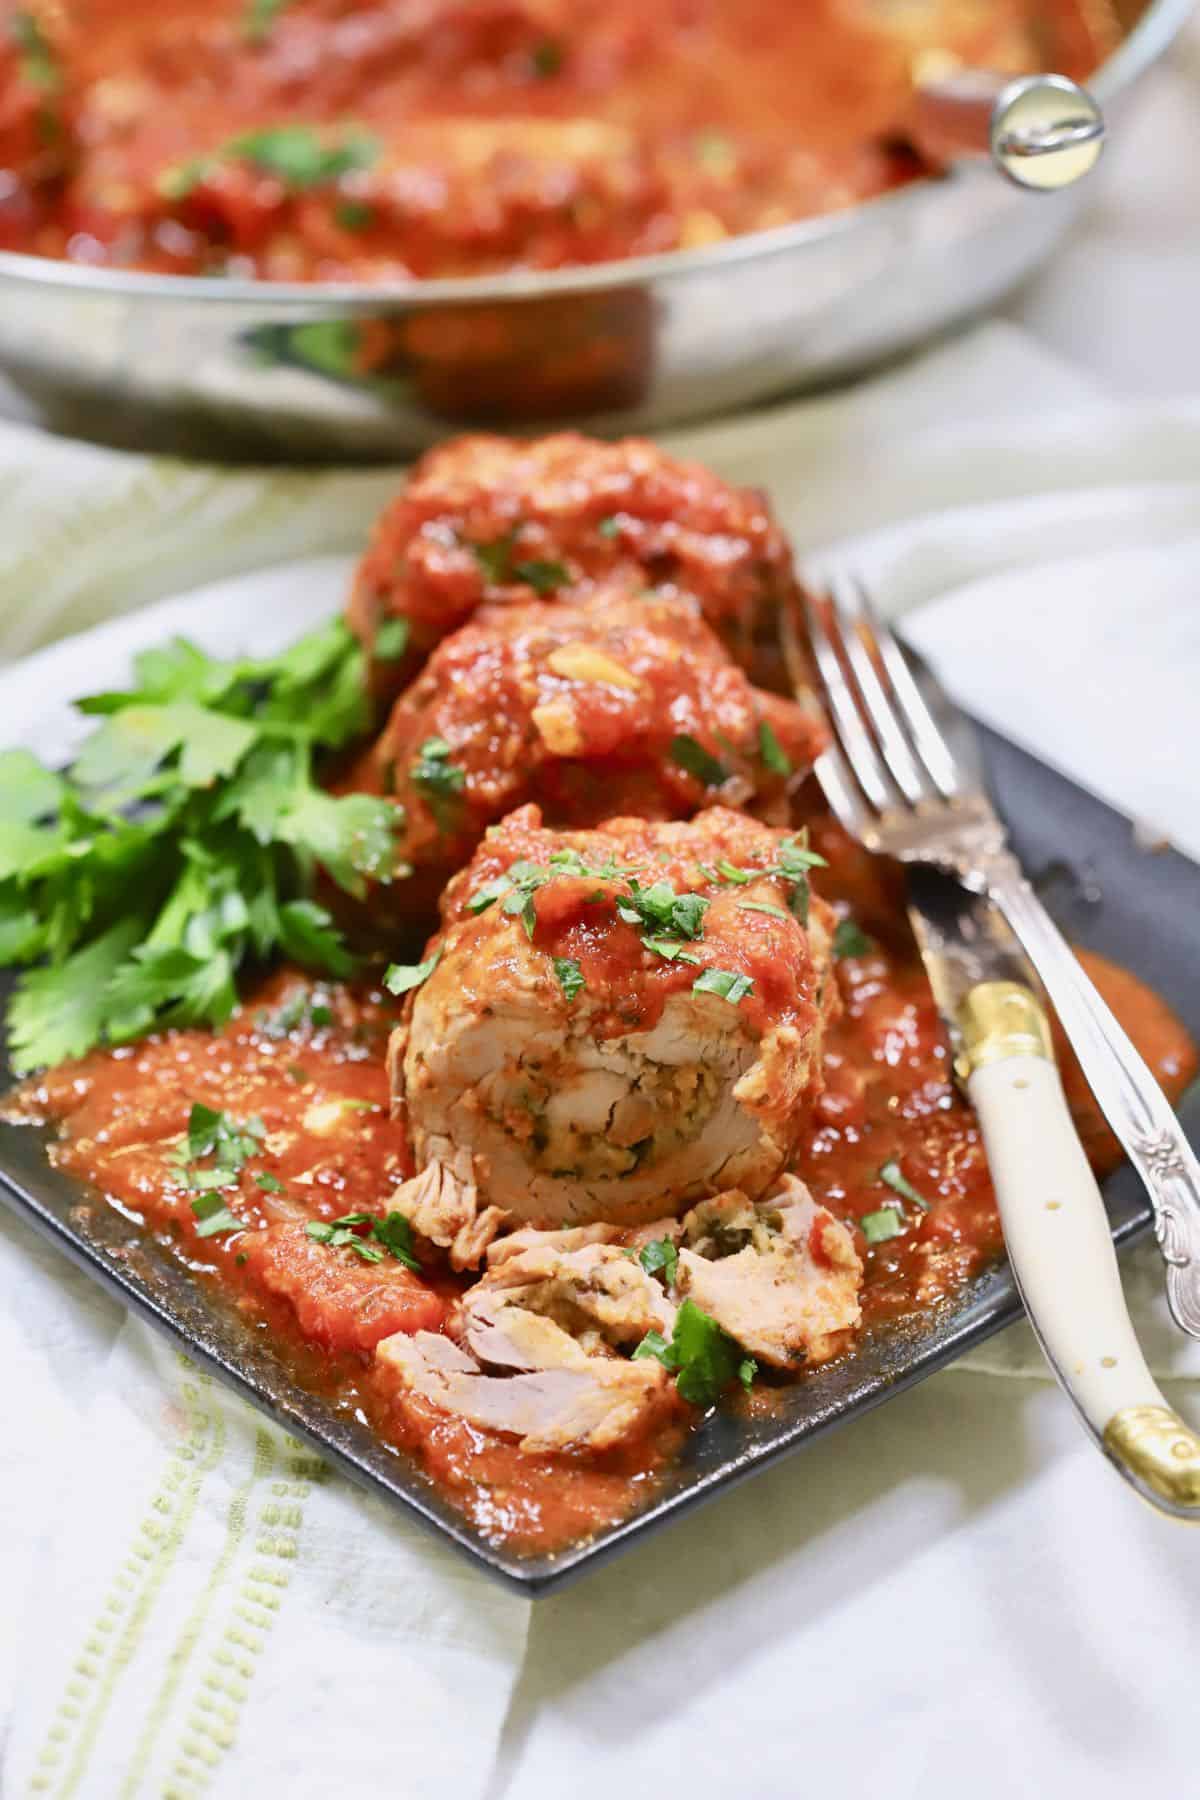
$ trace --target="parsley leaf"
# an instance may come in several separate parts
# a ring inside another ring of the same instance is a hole
[[[642,941],[644,947],[668,961],[679,961],[699,967],[702,959],[678,940],[659,936],[643,936]]]
[[[194,157],[161,171],[156,184],[160,195],[173,202],[187,197],[223,164],[241,162],[278,179],[287,188],[297,193],[335,182],[346,174],[368,168],[380,155],[379,140],[362,130],[343,130],[339,136],[330,137],[305,124],[292,123],[255,130],[232,137],[209,154]]]
[[[642,927],[656,934],[675,939],[694,940],[702,935],[704,918],[710,903],[705,897],[692,892],[678,894],[671,883],[663,879],[644,889],[636,877],[629,877],[629,895],[619,896],[616,902],[618,915],[624,922]]]
[[[615,539],[620,533],[620,518],[614,514],[600,520],[597,526],[598,535],[607,539]]]
[[[489,543],[472,543],[470,547],[475,558],[488,582],[498,585],[505,585],[512,579],[511,565],[516,529]]]
[[[202,1238],[246,1229],[246,1224],[231,1212],[219,1194],[214,1192],[201,1195],[189,1203],[197,1222],[196,1235]]]
[[[398,661],[407,650],[410,634],[409,620],[401,617],[391,617],[383,621],[376,630],[371,648],[373,656],[379,661]]]
[[[739,972],[707,967],[693,982],[693,991],[716,994],[735,1005],[754,990],[754,980]]]
[[[904,1233],[905,1225],[903,1217],[899,1210],[893,1207],[888,1207],[864,1215],[858,1220],[868,1245],[874,1245],[888,1240]]]
[[[454,830],[459,814],[460,798],[466,785],[466,771],[451,760],[451,746],[442,738],[433,736],[422,743],[410,769],[411,780],[427,799],[440,833]]]
[[[833,941],[833,953],[836,959],[856,958],[870,954],[874,947],[874,941],[863,932],[853,919],[847,918],[840,921],[836,928]]]
[[[668,1286],[673,1284],[678,1263],[678,1251],[674,1243],[667,1237],[647,1243],[642,1249],[639,1258],[641,1266],[646,1273],[653,1276],[661,1271]]]
[[[728,778],[728,771],[718,759],[692,736],[688,734],[679,734],[672,739],[669,749],[670,757],[678,766],[706,787],[713,788],[721,786]]]
[[[790,915],[782,908],[769,903],[749,901],[738,904],[738,911],[753,912],[776,918],[787,922]]]
[[[290,4],[290,0],[248,0],[243,20],[243,35],[249,43],[259,45],[266,41],[277,16]]]
[[[567,1002],[571,1003],[586,984],[578,962],[568,958],[553,958],[554,972]]]
[[[761,721],[759,728],[759,751],[761,760],[768,771],[787,778],[792,772],[792,765],[772,728],[766,721]]]
[[[344,1215],[333,1222],[309,1221],[306,1225],[306,1234],[315,1241],[334,1249],[349,1248],[362,1262],[378,1263],[383,1260],[385,1250],[412,1272],[420,1274],[422,1266],[413,1251],[410,1221],[399,1212],[392,1212],[382,1219],[367,1213],[360,1212]],[[368,1233],[362,1234],[362,1226],[370,1227]]]
[[[384,974],[383,985],[392,995],[400,995],[422,985],[435,970],[442,957],[442,948],[440,945],[432,956],[415,965],[390,965]]]
[[[681,1396],[691,1404],[703,1407],[710,1406],[729,1385],[738,1380],[748,1387],[756,1371],[753,1362],[710,1316],[689,1299],[685,1299],[678,1310],[671,1340],[667,1342],[660,1333],[653,1331],[647,1333],[634,1352],[634,1358],[654,1357],[668,1369],[677,1372],[676,1386]]]
[[[536,559],[518,562],[512,567],[512,578],[533,588],[539,597],[543,597],[570,583],[571,577],[569,569],[560,561]]]
[[[564,48],[558,41],[551,39],[543,39],[534,48],[531,54],[531,62],[534,74],[543,80],[559,72],[564,62]]]
[[[182,1187],[200,1196],[190,1202],[192,1211],[198,1221],[197,1236],[206,1237],[229,1231],[245,1229],[245,1222],[236,1218],[221,1198],[221,1191],[237,1185],[245,1163],[260,1152],[266,1128],[257,1115],[241,1121],[197,1102],[191,1108],[185,1140],[171,1158]],[[211,1157],[210,1166],[199,1166]]]
[[[930,1203],[912,1185],[903,1174],[896,1159],[892,1158],[885,1162],[878,1171],[879,1179],[894,1190],[903,1199],[908,1201],[922,1211],[927,1213],[930,1209]]]
[[[9,25],[9,34],[20,52],[19,68],[22,80],[46,94],[56,93],[62,88],[62,78],[57,59],[45,36],[38,20],[32,11],[22,8],[12,15]]]

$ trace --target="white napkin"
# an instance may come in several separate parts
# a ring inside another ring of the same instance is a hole
[[[8,1764],[13,1792],[190,1795],[202,1779],[213,1794],[358,1792],[371,1781],[413,1792],[448,1772],[461,1799],[483,1792],[521,1657],[527,1607],[459,1566],[405,1520],[384,1517],[341,1483],[285,1474],[288,1447],[227,1394],[199,1382],[113,1307],[7,1216],[0,1220],[0,1358],[18,1409],[0,1501],[0,1563],[16,1683],[0,1663],[0,1693],[15,1693]],[[1200,504],[1200,415],[1186,407],[1124,412],[1006,327],[990,326],[859,390],[671,440],[736,479],[766,486],[804,549],[847,538],[835,551],[871,576],[889,607],[913,604],[964,586],[962,619],[990,634],[995,617],[986,581],[1037,561],[1182,541],[1194,532]],[[237,473],[183,468],[51,441],[0,427],[1,651],[15,655],[58,634],[221,574],[355,543],[392,484],[388,476]],[[0,680],[0,736],[42,735],[63,692],[62,666],[51,649]],[[142,626],[134,619],[76,650],[92,677],[114,645],[125,655]],[[1056,746],[1063,766],[1086,775],[1097,720],[1080,719],[1092,736]],[[1189,823],[1166,816],[1186,795],[1155,792],[1156,818],[1184,843]],[[290,606],[305,580],[299,569],[272,584]],[[258,1541],[283,1533],[295,1551],[270,1557]],[[296,1478],[309,1492],[273,1495],[270,1484]],[[146,1518],[154,1573],[141,1579]],[[1057,627],[1051,608],[1037,625],[1050,643]],[[1034,1367],[1024,1345],[999,1360]],[[46,1507],[50,1492],[65,1497],[58,1519]],[[688,1541],[706,1543],[709,1529],[697,1520]],[[286,1588],[263,1578],[286,1565]]]

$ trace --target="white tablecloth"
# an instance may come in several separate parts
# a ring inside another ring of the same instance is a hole
[[[945,1374],[729,1496],[574,1590],[534,1608],[527,1634],[505,1605],[474,1604],[449,1584],[442,1608],[404,1551],[379,1556],[385,1525],[347,1504],[344,1522],[313,1498],[317,1543],[277,1624],[270,1732],[238,1740],[212,1764],[221,1794],[421,1793],[458,1771],[457,1796],[546,1800],[686,1792],[700,1800],[791,1800],[808,1788],[931,1799],[1082,1792],[1102,1800],[1156,1787],[1196,1792],[1194,1675],[1200,1611],[1200,1568],[1193,1539],[1137,1506],[1097,1460],[1045,1378],[974,1372]],[[869,522],[878,527],[937,505],[1029,491],[1029,457],[1049,489],[1088,483],[1075,404],[1094,433],[1120,435],[1132,486],[1051,506],[1058,555],[1084,550],[1091,516],[1136,540],[1183,542],[1199,523],[1200,361],[1200,36],[1153,81],[1099,179],[1088,221],[1053,269],[1008,309],[1010,318],[1078,371],[1054,372],[1055,418],[1043,419],[1035,358],[1015,355],[1012,369],[1030,382],[1027,428],[942,439],[942,466],[892,464],[806,494],[803,466],[781,475],[786,511],[809,543],[862,522],[862,481],[874,483]],[[28,1792],[66,1792],[54,1746],[74,1742],[69,1681],[52,1712],[38,1674],[76,1597],[61,1590],[74,1539],[102,1529],[70,1477],[47,1494],[50,1460],[20,1462],[40,1423],[22,1415],[21,1336],[54,1360],[58,1433],[71,1471],[71,1435],[87,1411],[88,1446],[118,1445],[155,1373],[118,1357],[98,1408],[80,1404],[96,1372],[88,1356],[112,1335],[105,1305],[47,1254],[23,1291],[16,1247],[0,1243],[15,1361],[7,1366],[10,1480],[0,1490],[8,1643],[0,1639],[0,1697],[18,1702],[10,1724],[45,1781]],[[128,1788],[117,1761],[80,1758],[76,1795],[192,1795],[205,1784],[203,1757],[172,1774],[131,1744]],[[64,628],[100,615],[104,596],[62,564],[44,576]],[[897,603],[938,590],[919,554],[890,557],[885,536],[874,547]],[[133,534],[114,559],[113,583],[135,597],[153,591],[154,542]],[[960,536],[932,533],[946,587],[973,571],[969,540],[991,526],[963,510]],[[431,1658],[460,1673],[462,1742],[453,1744],[454,1688],[419,1675],[423,1629]],[[1108,410],[1112,393],[1196,401],[1152,417]],[[931,395],[901,375],[881,401],[877,421]],[[195,580],[230,567],[218,527],[197,550]],[[409,1582],[423,1600],[418,1628],[388,1638]],[[818,402],[802,428],[811,455],[840,415]],[[496,1758],[490,1750],[505,1667],[516,1683]],[[57,1598],[33,1560],[40,1542],[57,1545]],[[937,365],[949,385],[962,366],[953,347]],[[347,477],[347,519],[368,493]],[[169,1691],[172,1669],[147,1666],[146,1679]],[[1021,1352],[995,1356],[994,1368],[1029,1368]],[[1173,1394],[1186,1411],[1195,1388],[1181,1382]],[[77,1326],[89,1307],[97,1320],[92,1339]],[[962,417],[974,419],[975,395],[962,394]],[[294,555],[307,541],[279,527]],[[741,450],[723,439],[732,475]],[[352,1739],[352,1757],[322,1754]],[[16,1604],[32,1586],[33,1613]]]

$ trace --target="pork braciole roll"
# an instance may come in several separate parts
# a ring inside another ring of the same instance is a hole
[[[786,819],[786,794],[793,780],[807,772],[827,741],[823,723],[789,700],[754,687],[692,605],[683,599],[661,600],[613,584],[591,590],[586,598],[488,607],[443,642],[396,705],[371,757],[368,785],[392,796],[404,811],[400,852],[417,877],[394,890],[401,901],[438,893],[448,877],[468,860],[487,826],[526,802],[536,801],[551,826],[587,827],[626,812],[652,821],[686,817],[718,799],[779,820]]]
[[[823,1026],[838,1001],[829,971],[831,911],[808,888],[813,857],[801,839],[719,807],[683,824],[616,818],[597,830],[554,833],[530,805],[495,827],[443,897],[443,926],[418,969],[392,972],[393,988],[414,988],[390,1051],[393,1095],[407,1117],[419,1169],[470,1153],[480,1202],[504,1209],[514,1222],[545,1227],[602,1220],[627,1226],[660,1217],[733,1186],[754,1199],[779,1175],[804,1128],[807,1103],[820,1087]]]
[[[778,611],[796,587],[789,546],[762,493],[730,485],[699,464],[679,461],[645,439],[602,442],[567,431],[527,443],[483,434],[458,439],[427,454],[378,523],[356,573],[348,610],[349,623],[375,653],[379,676],[396,691],[441,638],[463,625],[481,604],[569,594],[588,584],[615,577],[664,597],[689,595],[741,665],[761,678],[760,651],[772,662]]]

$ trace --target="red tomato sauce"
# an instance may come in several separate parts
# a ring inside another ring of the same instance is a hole
[[[139,0],[1,0],[0,22],[0,246],[83,263],[180,273],[371,281],[549,268],[696,246],[854,204],[926,172],[902,135],[914,78],[926,51],[1014,74],[1048,64],[1083,78],[1113,46],[1117,32],[1106,11],[1068,0],[1049,8],[1024,0],[900,10],[840,0],[472,0],[163,0],[151,9]]]
[[[27,1084],[9,1104],[20,1117],[60,1122],[54,1162],[140,1216],[208,1282],[283,1347],[300,1381],[346,1412],[367,1417],[384,1440],[414,1457],[433,1482],[491,1538],[530,1551],[554,1550],[627,1515],[649,1497],[699,1416],[681,1402],[669,1430],[606,1455],[529,1455],[411,1396],[399,1404],[373,1384],[369,1350],[390,1329],[435,1328],[463,1282],[449,1275],[414,1274],[391,1260],[369,1265],[311,1241],[303,1223],[386,1209],[387,1194],[412,1166],[401,1126],[389,1118],[385,1047],[400,1006],[376,990],[316,983],[287,968],[271,977],[222,1032],[178,1031],[65,1066]],[[853,847],[830,821],[817,821],[812,837],[831,862],[820,891],[872,938],[868,951],[836,965],[845,1011],[826,1041],[825,1088],[794,1166],[818,1198],[849,1223],[895,1199],[878,1172],[891,1159],[930,1207],[925,1214],[910,1206],[907,1232],[871,1248],[859,1237],[867,1268],[863,1300],[866,1331],[946,1304],[1001,1253],[1002,1240],[977,1123],[955,1090],[934,1004],[887,869]],[[237,1219],[272,1231],[201,1238],[178,1172],[179,1141],[195,1101],[263,1127],[227,1201]],[[1086,953],[1084,961],[1170,1095],[1176,1097],[1196,1070],[1196,1049],[1164,1003],[1124,971]],[[1116,1151],[1070,1058],[1063,1070],[1080,1132],[1099,1169],[1115,1163]],[[734,1404],[757,1410],[772,1403],[766,1386]]]

